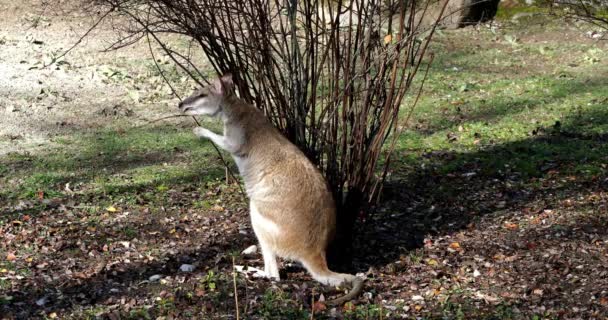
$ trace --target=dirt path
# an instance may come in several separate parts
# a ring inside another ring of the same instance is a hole
[[[167,105],[173,103],[168,91],[158,83],[138,82],[137,78],[149,75],[151,61],[147,45],[143,43],[119,51],[101,52],[116,36],[108,27],[103,25],[63,58],[51,64],[56,57],[76,43],[82,34],[92,25],[99,15],[84,17],[75,12],[59,16],[53,13],[51,8],[44,9],[37,1],[15,1],[1,0],[0,8],[0,154],[16,151],[30,151],[53,142],[55,137],[76,132],[88,132],[93,129],[111,126],[117,117],[131,117],[130,121],[133,125],[167,112]],[[145,90],[160,91],[161,97],[155,102],[166,100],[166,103],[144,104],[140,100]]]

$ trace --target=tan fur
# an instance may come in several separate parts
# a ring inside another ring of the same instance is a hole
[[[280,227],[280,233],[270,233],[259,227],[255,230],[258,238],[263,238],[279,256],[297,259],[315,253],[324,252],[335,226],[334,202],[322,176],[299,149],[292,144],[274,128],[260,111],[235,97],[231,97],[225,102],[224,106],[228,123],[236,122],[244,131],[244,138],[247,142],[238,150],[238,154],[244,155],[250,159],[247,170],[243,177],[251,203],[259,210],[260,214]]]
[[[335,229],[335,204],[326,182],[319,171],[300,150],[282,135],[268,120],[261,111],[241,100],[233,94],[231,78],[224,77],[215,81],[215,86],[205,88],[180,104],[180,109],[188,114],[220,115],[224,123],[224,136],[217,135],[204,128],[195,129],[196,135],[209,138],[231,153],[237,164],[244,181],[247,193],[250,199],[250,210],[253,229],[260,243],[265,263],[265,271],[267,275],[278,280],[279,276],[276,261],[276,256],[300,261],[316,280],[325,284],[336,285],[350,283],[360,287],[361,280],[352,275],[335,273],[328,269],[325,256],[326,249]]]

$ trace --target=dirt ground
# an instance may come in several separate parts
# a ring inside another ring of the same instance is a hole
[[[130,81],[144,75],[148,70],[141,60],[151,61],[147,44],[143,42],[122,50],[103,52],[117,36],[107,24],[102,24],[63,58],[53,61],[69,48],[76,44],[89,27],[100,17],[100,13],[85,15],[77,11],[62,13],[59,9],[70,1],[63,1],[57,6],[43,6],[39,1],[14,1],[2,0],[0,4],[1,17],[0,22],[0,114],[2,121],[0,128],[0,155],[15,151],[33,150],[45,145],[53,144],[54,137],[75,132],[86,132],[111,125],[119,117],[132,117],[128,120],[136,124],[167,114],[176,102],[166,90],[156,104],[144,104],[129,95],[129,90],[146,91],[145,83]],[[114,80],[120,76],[121,84]],[[150,91],[157,89],[150,86]]]

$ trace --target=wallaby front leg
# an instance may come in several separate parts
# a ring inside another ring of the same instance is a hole
[[[225,136],[219,135],[205,128],[201,127],[197,127],[193,129],[194,134],[201,138],[207,138],[217,145],[221,148],[231,153],[233,153],[237,151],[235,147],[228,142]]]

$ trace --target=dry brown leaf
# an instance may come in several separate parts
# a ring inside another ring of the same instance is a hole
[[[210,209],[214,211],[220,212],[224,211],[224,207],[223,207],[219,205],[215,205]]]
[[[318,312],[323,311],[327,309],[327,307],[324,303],[320,301],[316,301],[313,305],[313,312]]]
[[[16,257],[14,253],[10,252],[9,252],[6,257],[6,260],[9,261],[15,261],[16,259]]]

